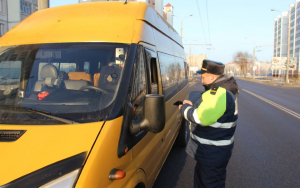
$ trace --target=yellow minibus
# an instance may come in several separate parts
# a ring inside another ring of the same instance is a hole
[[[139,188],[152,186],[175,141],[181,146],[185,146],[188,138],[189,124],[184,120],[174,103],[188,97],[187,67],[181,38],[175,30],[153,9],[145,2],[92,2],[55,7],[35,12],[0,38],[0,188],[35,187],[49,188],[60,187],[81,187],[85,188],[98,187],[132,187]]]

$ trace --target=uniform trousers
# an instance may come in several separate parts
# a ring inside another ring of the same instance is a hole
[[[194,188],[225,188],[226,172],[227,163],[223,165],[204,165],[199,162],[197,162],[195,167],[194,176]]]

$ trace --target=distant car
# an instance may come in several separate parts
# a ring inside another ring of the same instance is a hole
[[[272,73],[268,73],[267,76],[268,77],[272,77]]]

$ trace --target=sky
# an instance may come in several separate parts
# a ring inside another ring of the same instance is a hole
[[[234,54],[239,51],[246,52],[252,55],[254,46],[266,46],[256,48],[255,54],[257,61],[270,61],[273,54],[274,28],[274,19],[284,11],[289,11],[289,4],[294,4],[296,0],[222,0],[164,0],[163,5],[170,3],[173,7],[173,13],[176,17],[173,17],[173,26],[180,36],[181,20],[183,27],[183,42],[186,55],[188,55],[191,47],[191,55],[206,54],[208,59],[219,61],[226,64],[233,61]],[[69,4],[78,3],[78,0],[50,0],[50,7],[52,7]],[[187,44],[202,44],[200,45],[185,45]],[[278,11],[270,11],[274,9]],[[189,17],[190,14],[194,15]]]

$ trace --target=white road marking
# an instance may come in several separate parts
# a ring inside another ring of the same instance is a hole
[[[274,106],[279,109],[284,111],[289,114],[292,115],[297,118],[300,119],[300,114],[297,113],[282,106],[267,99],[261,96],[249,91],[245,89],[241,89],[244,91],[264,101]]]

